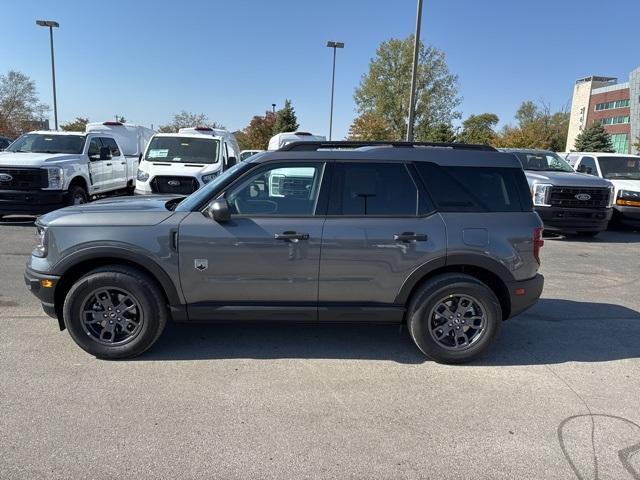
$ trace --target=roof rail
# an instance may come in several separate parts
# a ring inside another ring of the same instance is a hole
[[[300,142],[292,142],[285,145],[278,150],[281,151],[316,151],[322,149],[353,149],[370,146],[388,146],[396,148],[431,147],[446,148],[465,150],[498,151],[489,145],[477,144],[453,143],[423,142],[389,141],[302,141]]]

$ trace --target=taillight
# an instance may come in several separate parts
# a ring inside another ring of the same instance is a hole
[[[540,266],[540,250],[544,244],[544,240],[542,239],[543,229],[542,227],[536,227],[533,232],[533,254],[536,261]]]

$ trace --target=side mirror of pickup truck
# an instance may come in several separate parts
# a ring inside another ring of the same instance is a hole
[[[231,216],[229,206],[227,201],[223,198],[214,200],[204,211],[204,214],[215,221],[219,223],[229,222]]]
[[[109,147],[101,147],[99,153],[99,160],[108,160],[112,159],[112,156],[111,151]]]
[[[233,166],[237,163],[237,161],[236,157],[232,156],[229,156],[227,160],[227,168],[231,168]]]

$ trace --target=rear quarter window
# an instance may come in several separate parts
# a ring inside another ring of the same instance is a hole
[[[509,212],[532,211],[532,206],[528,184],[522,170],[517,168],[485,167],[471,167],[441,166],[426,162],[418,162],[416,167],[437,209],[442,212]]]

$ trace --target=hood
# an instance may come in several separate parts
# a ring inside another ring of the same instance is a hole
[[[166,208],[166,204],[169,200],[182,198],[182,196],[172,195],[168,196],[151,196],[119,197],[110,198],[82,205],[63,208],[39,217],[38,223],[49,226],[103,226],[107,225],[116,226],[145,226],[158,224],[170,217],[174,212]]]
[[[525,170],[525,174],[529,183],[548,183],[557,186],[580,187],[608,187],[610,182],[601,178],[591,175],[574,172],[536,171]]]
[[[189,176],[194,177],[218,171],[222,167],[221,162],[210,164],[197,163],[197,162],[190,163],[174,162],[153,161],[143,160],[138,167],[149,174],[151,178],[155,176]]]
[[[69,160],[77,160],[81,154],[61,154],[39,153],[34,153],[24,152],[26,153],[10,152],[5,151],[0,153],[0,168],[3,166],[30,167],[39,167]]]
[[[630,180],[616,179],[607,180],[615,186],[616,193],[620,190],[627,190],[639,192],[640,190],[640,180]]]

